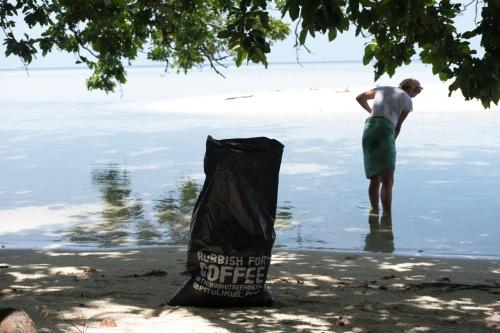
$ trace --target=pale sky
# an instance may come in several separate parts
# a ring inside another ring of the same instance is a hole
[[[334,42],[328,42],[326,35],[317,34],[315,39],[308,35],[306,44],[312,53],[310,54],[303,49],[299,52],[299,58],[301,62],[324,61],[362,61],[363,53],[365,43],[370,41],[370,38],[366,39],[360,36],[356,37],[353,28],[341,35],[340,33]],[[269,63],[284,62],[296,62],[296,52],[294,48],[295,40],[293,32],[285,41],[278,42],[271,48],[272,52],[268,56]],[[51,67],[71,67],[75,66],[75,55],[59,52],[54,52],[43,58],[40,56],[31,63],[30,68]],[[458,31],[465,31],[473,28],[475,16],[474,6],[470,6],[465,14],[457,18],[456,24]],[[0,44],[0,69],[7,69],[22,68],[22,64],[20,60],[14,57],[5,57],[5,47]],[[134,61],[133,64],[138,65],[163,65],[160,63],[155,63],[148,61],[145,56]],[[478,40],[474,40],[471,46],[479,50],[478,54],[482,55]],[[20,29],[15,31],[18,36],[24,32]],[[294,30],[294,25],[291,25],[292,31]],[[0,38],[3,42],[3,33]]]

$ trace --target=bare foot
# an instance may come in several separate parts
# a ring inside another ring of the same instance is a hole
[[[385,214],[381,216],[380,222],[382,227],[387,228],[390,230],[392,229],[392,217],[389,215],[385,215]]]

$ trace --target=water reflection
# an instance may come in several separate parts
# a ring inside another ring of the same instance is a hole
[[[96,169],[92,171],[92,183],[98,187],[105,205],[102,215],[105,220],[112,222],[130,221],[144,218],[143,206],[140,199],[131,198],[132,188],[129,173],[125,170],[120,168],[119,165],[111,164],[105,169]]]
[[[277,207],[276,217],[274,226],[279,229],[280,228],[284,228],[290,225],[293,220],[293,215],[292,210],[295,208],[292,206],[290,201],[285,201],[284,204]]]
[[[154,208],[158,221],[162,226],[166,226],[169,230],[169,238],[173,244],[186,244],[188,240],[191,217],[196,200],[200,190],[200,185],[191,180],[187,180],[180,183],[179,189],[176,191],[172,191],[166,196],[168,197],[156,201]],[[178,198],[175,198],[176,192],[178,193]]]
[[[394,238],[392,230],[392,218],[389,216],[383,216],[381,217],[377,214],[370,214],[368,220],[370,228],[370,232],[366,235],[364,251],[375,252],[379,252],[390,253],[394,252]]]
[[[79,223],[68,228],[63,233],[65,239],[73,243],[102,247],[111,247],[124,246],[132,244],[141,245],[157,245],[161,244],[176,245],[187,245],[192,212],[202,186],[193,180],[189,179],[184,179],[178,182],[175,189],[169,191],[158,199],[153,199],[152,211],[148,211],[148,206],[144,204],[141,196],[133,191],[131,175],[128,171],[118,164],[109,164],[104,166],[95,167],[91,174],[92,184],[98,188],[104,206],[101,211],[78,217]],[[286,201],[283,205],[278,206],[275,227],[280,228],[285,228],[293,222],[292,206],[290,202]]]
[[[110,164],[103,168],[100,167],[93,170],[91,174],[92,184],[98,188],[103,202],[103,208],[101,212],[81,217],[81,223],[67,229],[64,233],[66,237],[72,242],[77,243],[86,243],[103,247],[113,247],[125,245],[138,236],[147,243],[153,238],[158,238],[160,235],[144,217],[144,208],[142,203],[142,199],[138,196],[132,196],[132,187],[129,173],[117,164]],[[135,226],[137,230],[131,229],[131,226]]]

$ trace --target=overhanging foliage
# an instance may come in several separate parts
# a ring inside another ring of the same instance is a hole
[[[298,44],[303,45],[310,34],[325,33],[331,41],[354,25],[358,35],[372,36],[372,41],[366,45],[363,60],[365,66],[373,61],[376,80],[385,73],[392,76],[399,66],[410,63],[413,57],[418,55],[422,62],[431,65],[433,73],[443,80],[451,80],[449,92],[460,89],[466,100],[478,98],[486,108],[492,103],[498,104],[500,96],[500,26],[499,22],[500,0],[475,0],[468,4],[478,7],[479,15],[478,24],[472,31],[458,33],[454,21],[467,5],[446,0],[278,0],[274,2],[263,0],[142,0],[91,0],[85,1],[59,0],[24,0],[18,1],[0,0],[0,25],[5,37],[6,55],[18,55],[27,66],[37,54],[45,55],[55,49],[76,54],[78,63],[85,64],[94,71],[87,83],[88,88],[112,91],[117,84],[126,82],[126,73],[123,62],[135,60],[140,52],[146,52],[149,59],[165,63],[167,67],[183,71],[208,62],[216,72],[224,59],[231,56],[238,67],[245,61],[267,64],[266,54],[270,52],[272,42],[286,38],[290,30],[287,25],[271,16],[271,8],[277,7],[299,25]],[[21,16],[29,27],[40,26],[42,31],[41,36],[15,35],[15,16]],[[470,46],[471,38],[479,38],[485,55],[479,56]]]

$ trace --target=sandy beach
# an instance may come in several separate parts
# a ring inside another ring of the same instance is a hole
[[[500,261],[461,259],[448,259],[418,256],[397,256],[362,252],[274,251],[267,283],[275,300],[275,306],[267,308],[225,308],[215,309],[184,307],[171,307],[165,304],[169,298],[185,281],[184,265],[186,248],[158,247],[96,252],[47,251],[43,250],[0,250],[0,290],[1,306],[25,309],[36,323],[40,332],[318,332],[487,332],[500,331]]]

